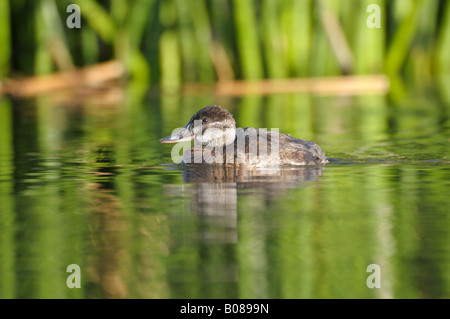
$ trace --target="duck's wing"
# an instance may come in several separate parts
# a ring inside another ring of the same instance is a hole
[[[327,162],[327,158],[322,150],[319,145],[311,141],[302,140],[283,133],[277,133],[280,143],[280,156],[282,160],[283,164],[298,165],[313,165],[324,164]]]

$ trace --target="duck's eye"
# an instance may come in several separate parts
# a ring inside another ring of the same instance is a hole
[[[203,123],[204,123],[208,122],[208,118],[203,118]]]

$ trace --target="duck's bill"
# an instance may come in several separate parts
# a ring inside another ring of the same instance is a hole
[[[191,141],[195,138],[194,137],[187,128],[184,128],[179,131],[175,133],[170,136],[163,138],[160,139],[160,143],[175,143],[182,142]]]

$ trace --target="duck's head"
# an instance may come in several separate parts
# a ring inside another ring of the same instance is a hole
[[[236,123],[231,113],[225,109],[214,105],[212,106],[208,106],[198,111],[190,120],[184,128],[167,137],[160,139],[160,143],[174,143],[194,140],[197,143],[210,147],[221,147],[233,143],[235,139],[236,129]]]

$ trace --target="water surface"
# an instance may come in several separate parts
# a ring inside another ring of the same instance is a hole
[[[211,96],[139,95],[132,92],[111,92],[104,98],[62,100],[49,96],[25,100],[4,98],[0,103],[0,298],[450,298],[450,138],[450,104],[433,97],[413,97],[401,103],[394,103],[384,96],[342,97],[314,97],[306,95],[279,95],[230,99]],[[185,124],[198,109],[209,104],[222,104],[233,113],[239,125],[279,130],[297,137],[317,142],[332,160],[326,167],[304,167],[284,169],[233,170],[200,165],[175,165],[171,159],[171,145],[159,145],[159,139]],[[66,284],[68,264],[78,264],[81,270],[81,289],[69,289]],[[366,281],[370,273],[366,268],[372,264],[380,265],[381,288],[368,288]]]

